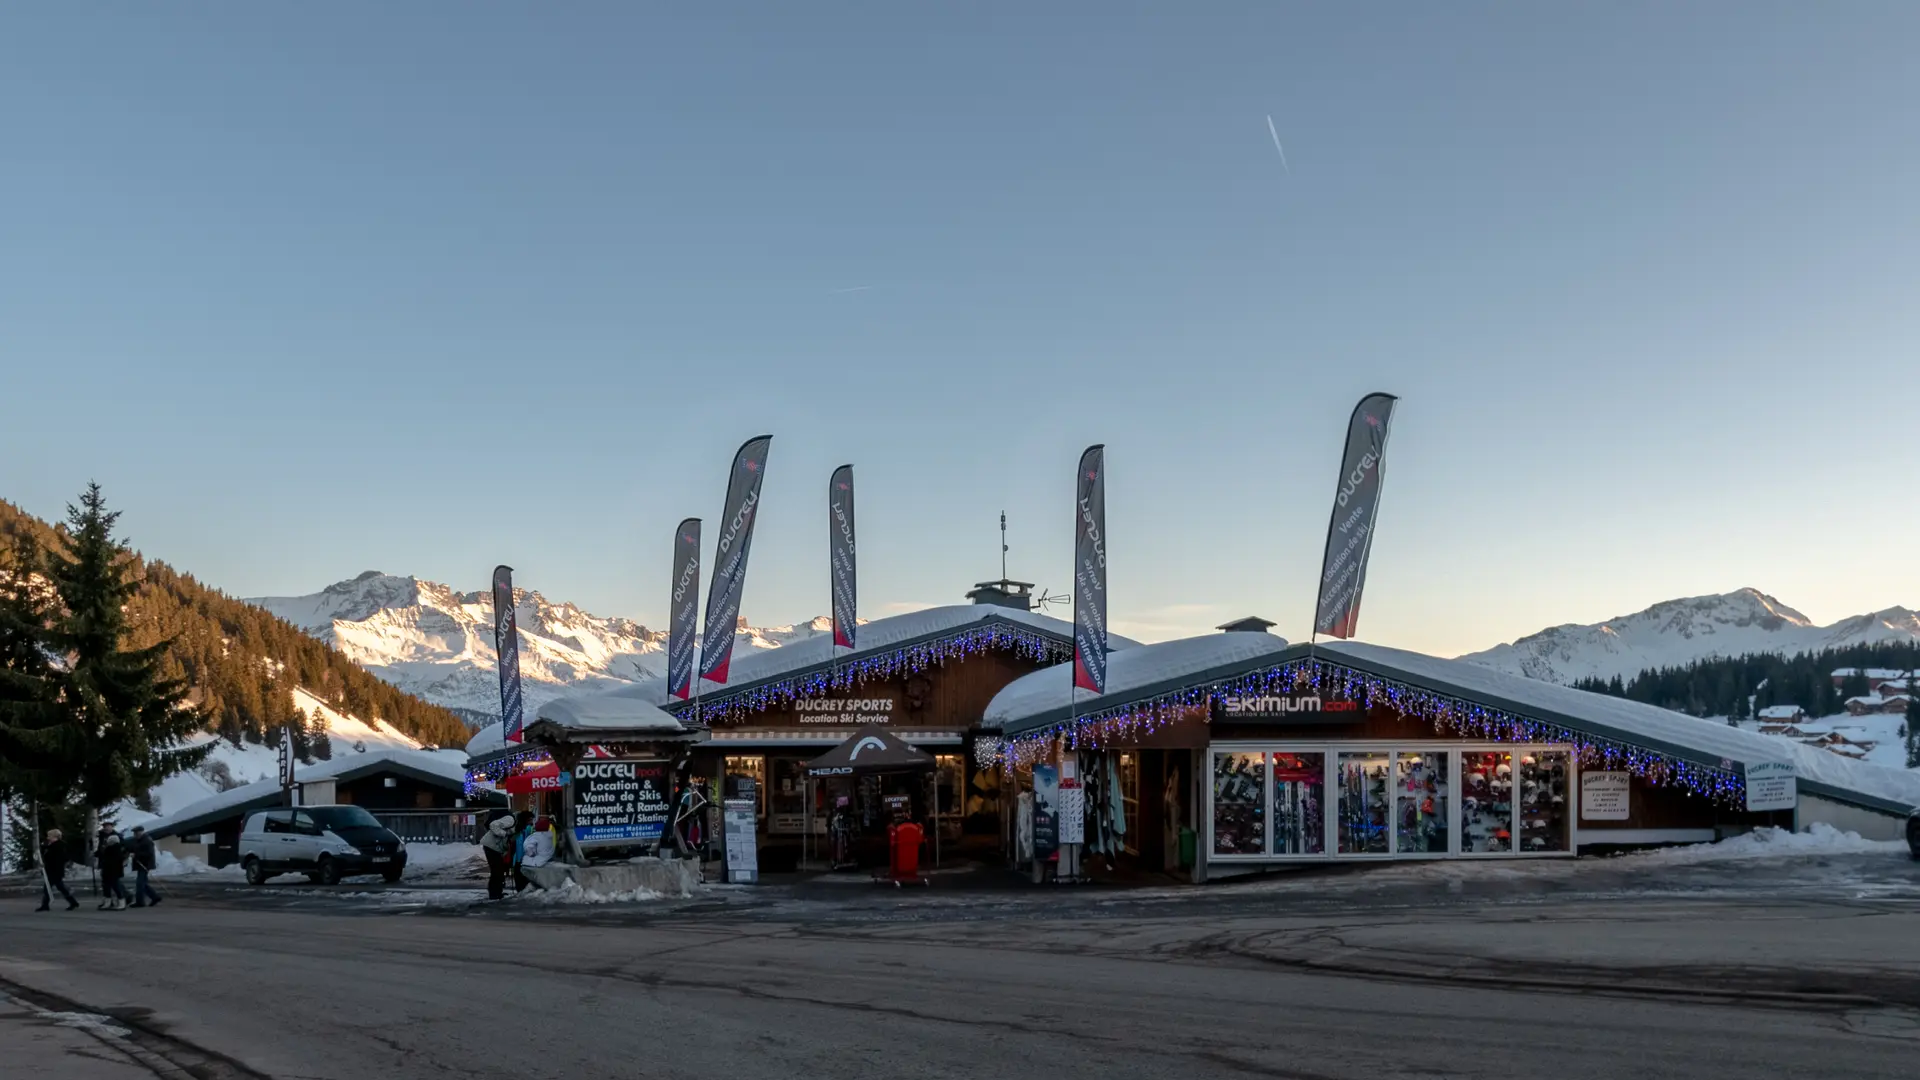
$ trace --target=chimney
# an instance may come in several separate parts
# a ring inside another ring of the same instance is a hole
[[[964,595],[972,604],[997,606],[1026,611],[1032,610],[1032,583],[1002,579],[997,581],[978,583]]]

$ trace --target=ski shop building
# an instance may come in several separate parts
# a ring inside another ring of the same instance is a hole
[[[1033,766],[1044,763],[1076,777],[1085,806],[1084,855],[1110,852],[1116,866],[1180,872],[1195,881],[1302,863],[1426,859],[1548,858],[1635,846],[1711,841],[1766,825],[1804,829],[1816,821],[1890,840],[1920,798],[1920,778],[1648,705],[1504,674],[1465,662],[1349,641],[1295,646],[1265,631],[1265,620],[1241,620],[1217,633],[1112,652],[1104,695],[1073,691],[1070,662],[1014,680],[988,704],[982,725],[999,736],[1020,821],[1033,815]],[[1032,834],[1014,830],[1020,857],[1032,860]]]
[[[727,685],[697,682],[698,700],[668,698],[663,679],[592,699],[604,713],[623,699],[670,714],[707,737],[689,748],[691,777],[708,782],[716,796],[733,796],[750,787],[757,802],[758,864],[763,871],[793,870],[804,853],[819,853],[836,806],[849,810],[868,841],[883,838],[891,803],[904,798],[909,814],[927,829],[930,852],[996,854],[1003,843],[998,764],[969,753],[989,700],[1019,678],[1069,659],[1073,632],[1068,622],[1031,611],[1031,584],[1004,580],[980,584],[967,594],[970,604],[937,607],[860,624],[854,649],[836,647],[828,633],[732,659]],[[934,757],[932,772],[808,780],[808,764],[873,726]],[[470,742],[469,780],[487,786],[517,782],[516,773],[544,766],[503,743],[496,723]],[[1135,645],[1116,637],[1115,650]]]

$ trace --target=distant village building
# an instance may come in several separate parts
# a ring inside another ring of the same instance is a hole
[[[1832,684],[1837,688],[1841,688],[1846,681],[1854,676],[1864,674],[1870,691],[1879,692],[1884,684],[1890,681],[1908,679],[1910,672],[1900,669],[1870,668],[1839,668],[1830,673]]]
[[[1805,719],[1805,710],[1796,705],[1777,705],[1761,708],[1755,717],[1764,724],[1796,724]]]
[[[1847,711],[1851,716],[1902,714],[1906,712],[1911,696],[1905,693],[1885,694],[1875,693],[1873,694],[1849,698],[1844,704]]]

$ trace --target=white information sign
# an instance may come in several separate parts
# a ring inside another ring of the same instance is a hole
[[[723,802],[724,842],[728,882],[751,884],[757,882],[757,839],[756,832],[757,800],[752,798],[737,799],[729,798]]]
[[[1583,820],[1602,821],[1622,821],[1630,819],[1630,774],[1623,771],[1601,771],[1580,773],[1580,815]]]
[[[1797,780],[1795,766],[1789,762],[1757,762],[1746,765],[1746,809],[1750,812],[1792,810],[1797,806]]]

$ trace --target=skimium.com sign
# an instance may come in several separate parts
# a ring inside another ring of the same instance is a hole
[[[1213,719],[1217,722],[1277,722],[1296,723],[1322,721],[1343,722],[1358,719],[1361,710],[1358,702],[1323,699],[1319,694],[1267,694],[1263,695],[1227,695],[1217,700],[1213,709]]]

